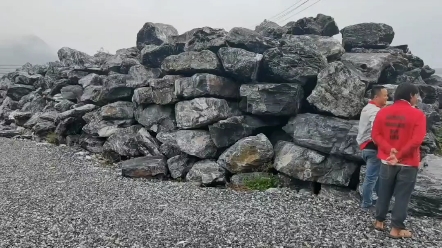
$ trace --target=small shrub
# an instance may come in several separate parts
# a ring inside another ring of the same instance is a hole
[[[259,177],[247,179],[244,180],[244,186],[249,189],[252,190],[257,190],[262,191],[266,190],[270,188],[274,188],[278,187],[278,179],[275,177],[273,176],[269,176],[271,177]]]
[[[48,133],[46,137],[46,141],[51,144],[58,144],[58,135],[56,133],[52,132],[50,133]]]

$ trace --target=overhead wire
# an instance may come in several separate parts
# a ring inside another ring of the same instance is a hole
[[[273,16],[268,19],[270,20],[276,18],[280,17],[279,16],[287,11],[288,11],[293,7],[297,5],[298,3],[302,1],[303,0],[298,0],[296,3],[290,6],[284,10]]]
[[[302,6],[310,1],[311,0],[306,0],[303,2],[295,8],[284,14],[280,16],[273,21],[277,22],[280,21],[286,16],[292,13],[296,10],[300,8]]]
[[[319,0],[315,2],[305,8],[298,12],[297,12],[283,20],[280,22],[284,22],[290,19],[306,10],[316,4],[322,0]]]

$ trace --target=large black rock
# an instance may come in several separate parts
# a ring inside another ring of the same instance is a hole
[[[239,92],[240,85],[230,79],[223,77],[215,75],[204,73],[198,73],[190,77],[184,78],[180,78],[175,81],[175,93],[178,97],[182,98],[189,99],[200,97],[214,97],[232,99],[237,99],[240,97]]]
[[[225,47],[219,49],[218,54],[225,71],[230,76],[239,81],[244,82],[248,82],[256,80],[260,63],[262,58],[262,55],[239,48]]]
[[[342,186],[348,186],[351,178],[358,166],[357,164],[346,160],[336,156],[327,156],[313,150],[299,146],[291,142],[283,141],[279,141],[275,147],[275,153],[274,168],[280,172],[291,177],[305,181],[312,181],[326,184],[330,184]]]
[[[212,139],[216,146],[220,148],[227,147],[234,144],[236,142],[241,139],[251,135],[257,130],[261,128],[277,126],[281,124],[280,120],[276,118],[260,118],[253,116],[246,115],[244,116],[234,116],[224,120],[222,120],[209,126],[209,131]]]
[[[282,47],[269,49],[263,54],[262,67],[260,70],[260,77],[262,81],[275,82],[281,82],[305,84],[311,80],[315,80],[319,72],[327,66],[327,61],[325,57],[317,51],[311,49],[306,46],[284,46]]]
[[[336,23],[332,17],[323,14],[319,14],[315,17],[309,17],[303,18],[295,22],[291,22],[287,23],[284,27],[287,31],[288,34],[298,35],[302,35],[311,34],[325,36],[333,36],[339,33],[339,29]]]
[[[312,92],[307,98],[307,101],[321,111],[329,113],[339,117],[350,118],[358,116],[365,104],[364,97],[366,88],[366,84],[360,80],[359,76],[353,71],[348,68],[341,61],[331,63],[323,70],[319,73],[317,85]]]
[[[304,46],[319,52],[321,54],[326,57],[329,62],[332,61],[338,60],[345,52],[344,48],[342,47],[341,42],[331,37],[316,35],[291,35],[285,34],[280,41],[282,46]]]
[[[147,22],[143,26],[139,31],[137,37],[136,45],[139,50],[143,49],[145,45],[160,45],[169,41],[173,35],[178,35],[178,31],[172,26],[167,24]]]
[[[394,38],[395,33],[392,27],[386,24],[380,23],[361,23],[354,25],[348,26],[340,30],[343,38],[342,42],[345,49],[349,51],[353,48],[387,48],[392,42]]]
[[[265,37],[268,37],[276,39],[280,39],[283,35],[283,34],[287,33],[287,29],[278,25],[277,23],[271,21],[265,20],[262,23],[255,27],[255,31]]]
[[[288,116],[296,115],[301,110],[301,105],[304,95],[304,91],[300,85],[296,84],[280,83],[282,84],[272,84],[245,84],[240,87],[240,94],[242,98],[240,104],[240,108],[244,111],[252,114],[259,115]]]
[[[183,48],[174,44],[166,43],[164,43],[160,45],[146,45],[141,51],[141,63],[146,66],[154,68],[158,68],[161,67],[161,63],[163,62],[165,58],[171,55],[176,55],[182,52],[185,52]]]
[[[222,47],[226,47],[226,38],[227,32],[223,29],[216,29],[208,27],[204,27],[198,29],[194,31],[190,39],[188,39],[183,50],[188,51],[198,51],[209,50],[215,53]]]
[[[235,27],[231,29],[227,35],[226,40],[227,44],[231,47],[241,48],[251,52],[258,53],[264,53],[267,49],[279,46],[279,41],[266,37],[265,37],[254,31],[246,28]]]
[[[173,74],[192,75],[196,73],[204,73],[221,74],[222,70],[222,66],[216,54],[208,50],[204,50],[200,52],[191,51],[189,52],[184,52],[180,54],[176,55],[172,55],[164,59],[161,68],[165,74]]]
[[[293,142],[297,145],[323,153],[341,156],[351,160],[359,162],[361,159],[361,153],[356,141],[357,129],[358,121],[353,121],[345,120],[334,117],[321,116],[321,115],[307,113],[305,114],[300,114],[290,119],[286,126],[282,129],[293,138]]]

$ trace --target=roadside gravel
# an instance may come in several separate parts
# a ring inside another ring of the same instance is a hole
[[[0,247],[190,247],[411,247],[442,247],[442,221],[428,218],[410,218],[409,225],[416,235],[413,240],[391,240],[386,233],[374,231],[371,227],[372,217],[359,211],[357,201],[347,193],[328,189],[318,196],[283,189],[266,192],[237,192],[227,189],[199,188],[189,183],[169,182],[155,182],[122,178],[118,169],[108,167],[82,155],[72,148],[38,144],[34,142],[0,138]]]

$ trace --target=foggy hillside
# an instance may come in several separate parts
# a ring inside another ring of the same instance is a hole
[[[33,64],[44,64],[44,63],[57,60],[56,51],[50,48],[50,46],[40,38],[34,35],[26,35],[28,36],[23,36],[11,38],[0,38],[0,65],[21,65],[29,62]]]

